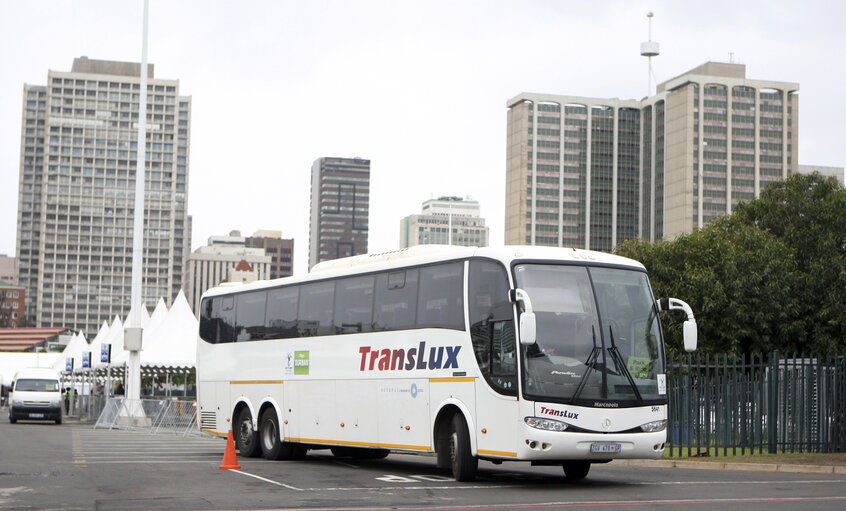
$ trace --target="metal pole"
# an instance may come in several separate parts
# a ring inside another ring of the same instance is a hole
[[[143,9],[142,56],[140,68],[140,79],[136,165],[132,264],[131,291],[131,312],[129,320],[130,328],[142,330],[141,309],[143,305],[143,255],[144,209],[146,133],[148,65],[147,60],[148,6],[148,0],[144,0]],[[136,400],[140,399],[140,349],[129,350],[126,398]]]

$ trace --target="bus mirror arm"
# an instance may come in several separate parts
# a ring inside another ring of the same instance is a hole
[[[687,319],[683,324],[683,337],[684,347],[686,352],[692,352],[696,350],[697,344],[697,328],[693,312],[690,306],[684,301],[674,298],[662,298],[657,301],[658,309],[662,311],[677,310],[683,310],[687,315]]]
[[[518,288],[509,290],[509,298],[511,302],[520,305],[521,313],[519,318],[520,338],[520,343],[524,345],[532,345],[536,343],[536,318],[532,308],[531,300],[526,292],[521,289]]]

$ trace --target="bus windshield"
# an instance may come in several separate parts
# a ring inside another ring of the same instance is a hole
[[[642,271],[614,268],[543,264],[520,264],[515,267],[516,284],[529,294],[537,320],[537,343],[523,347],[523,392],[532,398],[560,402],[598,406],[620,406],[662,403],[666,401],[663,343],[657,317],[657,310],[646,274]]]

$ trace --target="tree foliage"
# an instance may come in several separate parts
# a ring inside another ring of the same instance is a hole
[[[696,317],[699,334],[699,347],[701,351],[725,353],[742,353],[765,352],[795,343],[802,334],[801,322],[797,320],[799,305],[795,295],[796,281],[796,263],[789,248],[772,235],[728,216],[714,221],[705,229],[668,241],[652,243],[641,240],[631,240],[619,246],[615,253],[640,261],[647,267],[657,297],[675,297],[690,303]],[[661,315],[667,344],[671,350],[682,351],[682,323],[686,318],[683,314],[666,312]]]
[[[616,253],[641,261],[649,271],[656,297],[678,297],[691,305],[697,318],[700,350],[709,352],[750,353],[777,349],[787,352],[823,353],[846,349],[846,190],[833,178],[815,175],[795,175],[781,182],[770,184],[757,199],[739,205],[733,215],[716,219],[705,228],[672,241],[649,243],[642,240],[631,240],[619,246]],[[681,350],[681,323],[685,318],[663,313],[667,343],[671,350]]]
[[[795,175],[781,182],[771,184],[762,193],[760,199],[741,204],[734,215],[739,221],[774,235],[793,250],[801,283],[797,290],[805,334],[801,342],[795,347],[800,351],[827,352],[846,348],[846,190],[836,179],[815,174],[809,175]]]

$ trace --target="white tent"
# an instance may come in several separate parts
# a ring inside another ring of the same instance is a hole
[[[69,357],[74,359],[73,366],[74,370],[80,369],[82,366],[82,352],[88,350],[89,346],[82,332],[81,331],[73,336],[63,351],[61,356],[54,362],[53,367],[56,370],[64,372],[66,369],[66,361]]]
[[[92,355],[92,367],[97,367],[104,364],[100,361],[101,355],[101,348],[108,336],[109,332],[109,327],[105,319],[97,334],[90,344],[90,348]]]
[[[150,331],[150,349],[142,351],[142,365],[177,367],[195,366],[196,362],[196,346],[198,323],[182,291],[181,290],[161,324]]]

